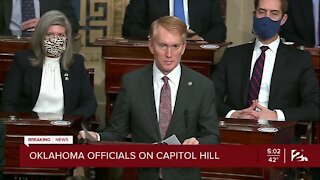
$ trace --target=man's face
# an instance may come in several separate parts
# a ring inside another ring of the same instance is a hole
[[[274,21],[277,21],[281,19],[282,18],[281,24],[279,25],[283,25],[285,23],[286,19],[286,14],[284,17],[283,14],[285,12],[282,12],[281,7],[282,7],[281,0],[260,0],[259,4],[255,12],[256,17],[259,18],[268,17]]]
[[[154,36],[149,42],[149,48],[154,57],[156,65],[162,73],[167,74],[171,72],[180,62],[182,56],[185,50],[186,44],[183,40],[182,36],[176,32],[171,32],[164,28],[160,26],[158,26],[156,30],[156,32]]]

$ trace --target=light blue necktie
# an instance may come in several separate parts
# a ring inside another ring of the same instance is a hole
[[[174,0],[174,16],[178,17],[181,21],[185,22],[184,8],[183,4],[183,0]]]

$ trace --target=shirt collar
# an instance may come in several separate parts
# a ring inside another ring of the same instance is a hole
[[[46,56],[45,59],[45,61],[50,61],[59,62],[60,58],[60,57],[55,58],[49,57]]]
[[[180,78],[181,74],[181,66],[179,63],[171,72],[166,75],[169,79],[174,85],[178,85],[179,83]],[[156,65],[154,61],[153,66],[153,77],[155,81],[158,81],[162,80],[162,77],[165,76],[159,69]]]
[[[280,38],[278,35],[277,39],[269,44],[264,44],[258,40],[258,38],[256,39],[255,44],[254,50],[260,49],[261,46],[268,46],[271,51],[275,53],[277,52],[278,47],[280,43]]]

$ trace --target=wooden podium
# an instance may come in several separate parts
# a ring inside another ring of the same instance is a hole
[[[113,105],[121,85],[121,77],[125,74],[129,72],[145,66],[154,62],[153,55],[149,51],[148,45],[148,41],[137,40],[119,39],[110,39],[102,38],[96,40],[93,45],[102,47],[102,58],[105,62],[105,84],[106,106],[106,121],[110,118]],[[231,44],[230,42],[218,44],[218,48],[205,48],[211,46],[203,46],[208,44],[204,42],[199,43],[196,41],[188,41],[186,49],[184,54],[182,57],[182,63],[208,77],[210,76],[211,72],[211,66],[213,62],[216,51]]]
[[[77,134],[81,128],[80,124],[82,119],[81,116],[72,115],[63,117],[65,120],[69,120],[72,124],[65,126],[57,126],[53,125],[47,120],[39,120],[36,114],[18,113],[17,114],[0,112],[0,117],[1,121],[5,124],[6,132],[5,152],[4,150],[5,157],[4,174],[19,175],[32,175],[61,176],[65,178],[70,172],[70,168],[28,168],[20,167],[19,160],[20,157],[19,154],[20,145],[23,144],[25,134],[26,135],[74,135],[74,142],[77,142]],[[17,120],[10,120],[10,116],[14,115]]]
[[[296,122],[292,121],[281,122],[279,121],[268,121],[268,124],[261,124],[260,121],[255,120],[237,119],[228,119],[222,118],[220,122],[220,136],[221,144],[231,144],[235,145],[254,144],[288,144],[293,142],[295,134],[294,130]],[[283,168],[243,168],[230,167],[226,168],[202,168],[201,173],[202,179],[208,180],[211,179],[241,179],[245,180],[250,179],[260,180],[265,179],[283,179],[285,174],[285,173]],[[137,168],[124,168],[123,180],[137,180]],[[261,127],[271,127],[279,129],[277,132],[261,132],[257,130]]]

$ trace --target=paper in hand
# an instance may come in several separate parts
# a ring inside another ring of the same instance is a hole
[[[87,129],[83,123],[81,123],[82,130],[84,131],[86,139],[93,142],[94,141],[99,141],[89,133]]]
[[[162,140],[161,143],[171,145],[181,145],[181,143],[175,134],[172,135],[166,139]]]

